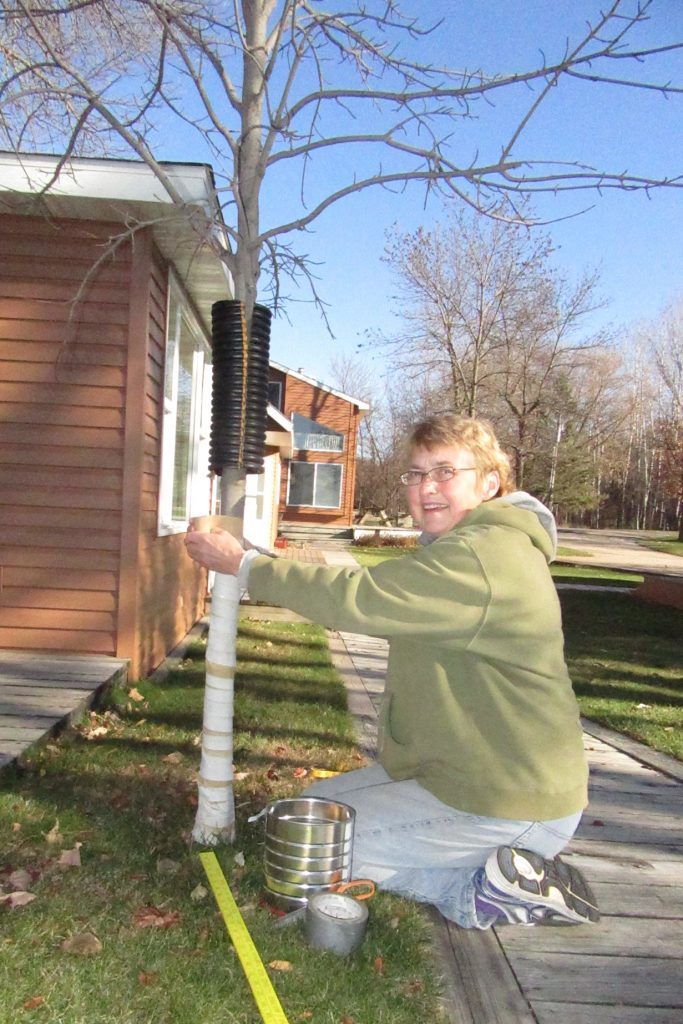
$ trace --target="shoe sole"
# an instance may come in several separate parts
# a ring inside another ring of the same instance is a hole
[[[495,887],[507,896],[547,909],[551,914],[573,923],[594,923],[600,920],[600,916],[592,890],[580,872],[559,859],[547,860],[535,853],[510,847],[502,847],[491,856],[486,866],[486,876]]]

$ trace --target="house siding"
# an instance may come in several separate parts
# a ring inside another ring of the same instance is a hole
[[[293,461],[338,464],[342,466],[342,493],[340,509],[323,509],[305,506],[287,506],[289,463],[284,463],[280,491],[280,507],[283,511],[281,518],[283,522],[350,526],[353,521],[357,435],[360,413],[357,406],[343,398],[291,375],[272,369],[269,379],[282,382],[282,410],[288,418],[297,413],[314,420],[344,435],[344,450],[340,452],[314,451],[295,451]]]
[[[102,260],[107,241],[122,230],[114,224],[2,215],[3,254],[0,267],[0,648],[114,655],[130,658],[132,679],[156,666],[201,613],[201,577],[184,555],[181,537],[156,538],[165,317],[166,273],[147,236],[139,236]],[[69,321],[70,304],[91,271],[73,323]]]

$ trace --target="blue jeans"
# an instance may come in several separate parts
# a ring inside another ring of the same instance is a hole
[[[553,857],[563,849],[578,827],[581,812],[563,818],[541,822],[491,818],[463,812],[444,804],[414,780],[393,781],[379,763],[368,767],[316,782],[306,790],[306,795],[338,799],[356,810],[353,851],[353,878],[371,878],[381,888],[414,900],[434,904],[445,917],[465,928],[487,928],[494,922],[494,918],[478,916],[475,906],[474,875],[485,864],[489,854],[501,846],[513,845],[539,853],[544,857]]]

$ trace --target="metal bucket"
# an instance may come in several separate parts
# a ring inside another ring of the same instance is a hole
[[[305,905],[309,897],[317,892],[328,891],[351,878],[353,832],[355,816],[354,809],[342,803],[322,798],[300,797],[271,802],[262,812],[265,822],[265,843],[264,862],[267,896],[270,902],[284,910],[291,910]]]

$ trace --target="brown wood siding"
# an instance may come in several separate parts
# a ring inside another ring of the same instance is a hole
[[[71,323],[71,304],[88,272],[96,263],[116,226],[102,223],[49,222],[40,218],[2,216],[3,255],[0,266],[0,648],[115,654],[122,495],[123,443],[130,252],[124,248],[99,265]]]
[[[186,557],[182,536],[157,537],[167,286],[167,268],[152,245],[150,232],[138,233],[134,251],[126,246],[100,265],[79,307],[76,331],[69,322],[69,304],[118,226],[102,223],[1,216],[3,250],[0,273],[0,648],[107,654],[130,659],[132,680],[156,667],[203,612],[205,581],[201,571]]]
[[[353,521],[354,496],[356,465],[356,443],[359,414],[358,408],[346,400],[288,374],[272,371],[271,379],[284,379],[283,412],[290,418],[294,412],[323,424],[344,435],[344,452],[295,451],[293,460],[314,463],[331,463],[342,465],[342,486],[341,505],[339,509],[317,509],[312,507],[287,505],[289,462],[283,464],[280,498],[280,506],[283,510],[282,519],[287,522],[304,522],[329,525],[351,525]]]

